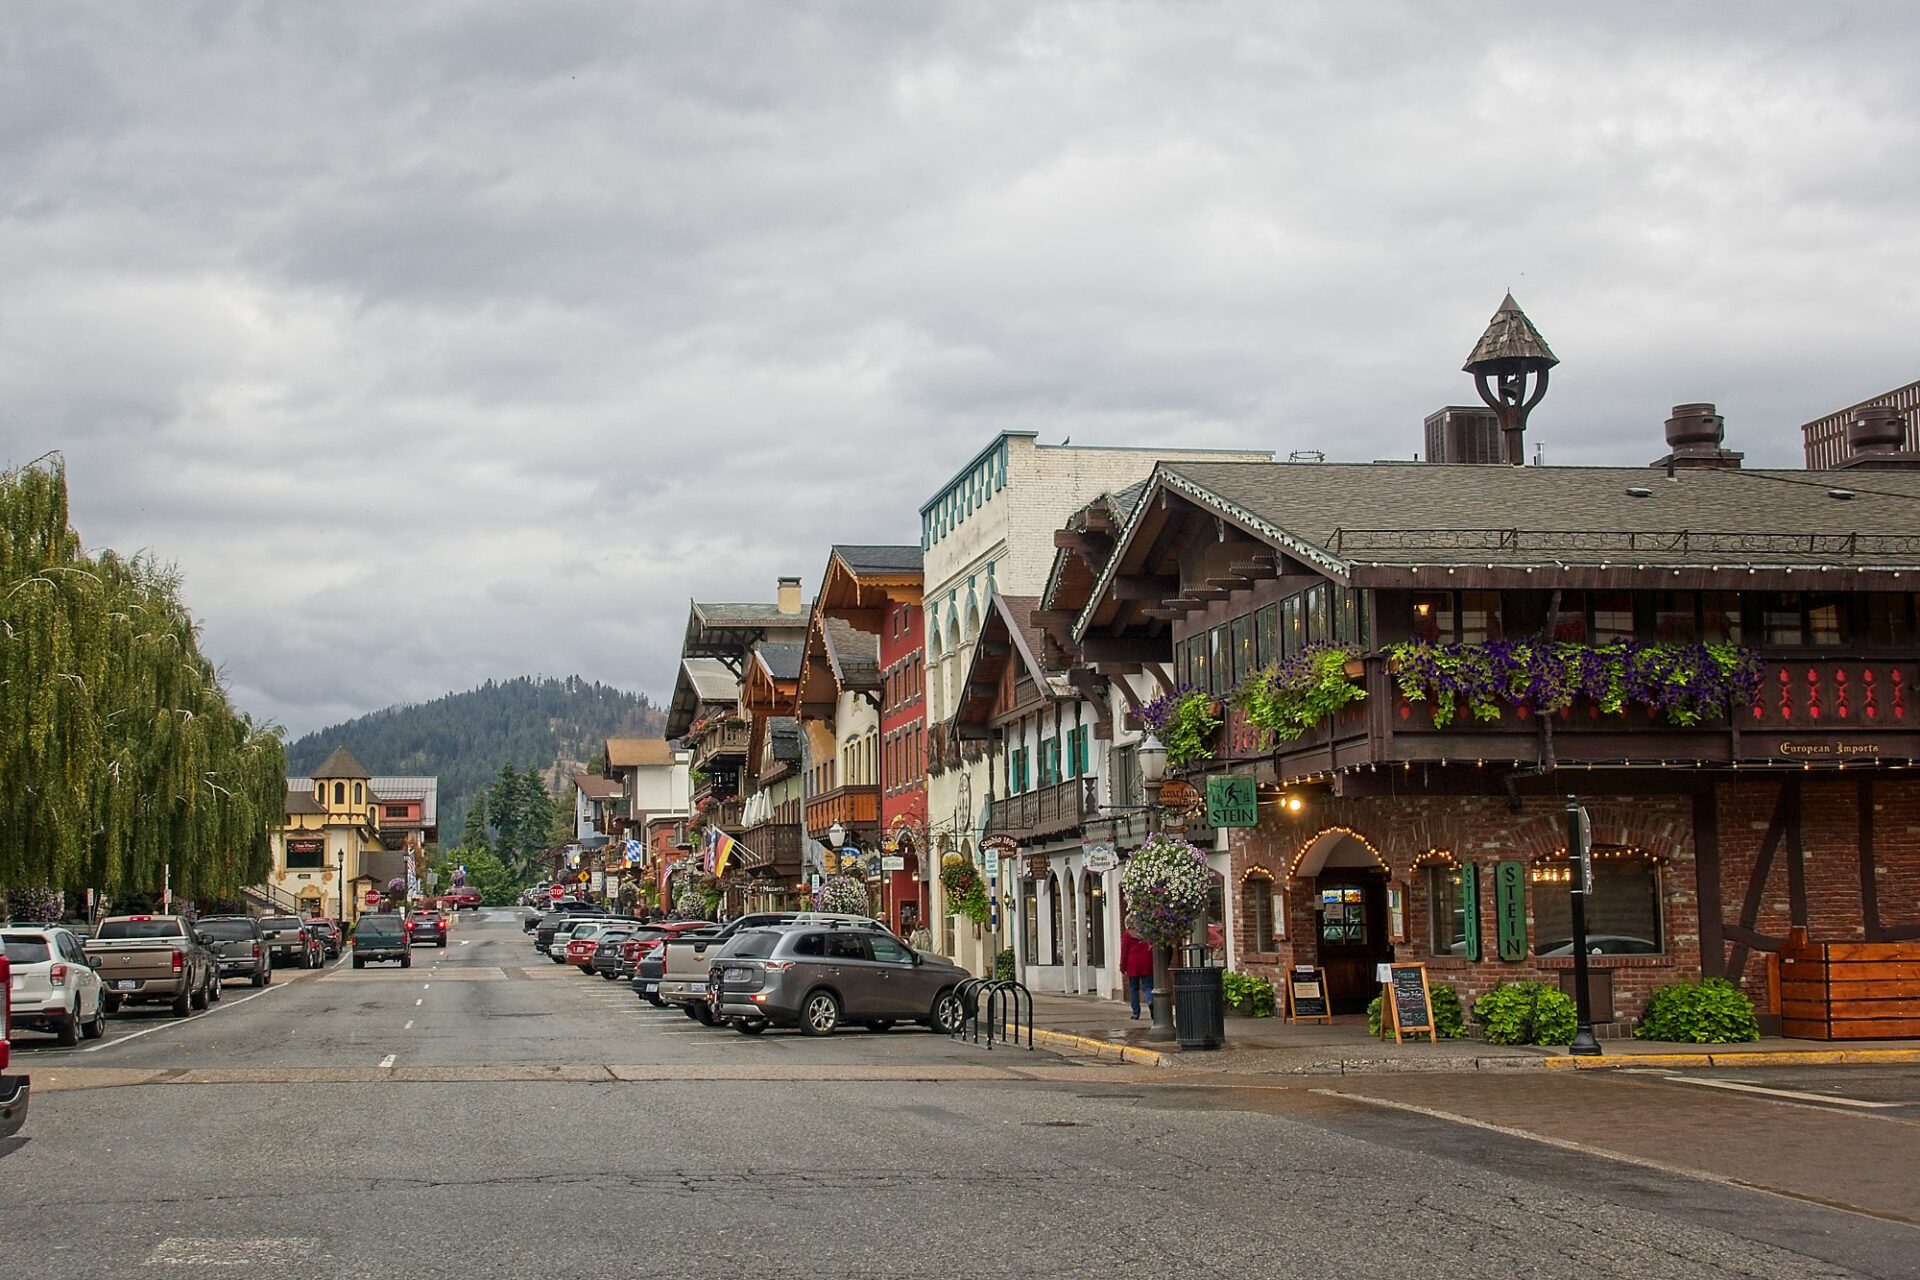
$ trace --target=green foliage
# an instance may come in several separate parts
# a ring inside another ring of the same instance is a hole
[[[1228,1007],[1254,1018],[1265,1018],[1274,1016],[1276,993],[1271,982],[1265,977],[1228,970],[1222,975],[1223,997]]]
[[[466,818],[477,797],[488,789],[502,761],[527,761],[545,767],[598,758],[608,737],[662,735],[665,713],[644,695],[573,677],[563,679],[524,677],[494,682],[422,703],[394,706],[303,736],[286,748],[291,771],[298,774],[317,766],[336,745],[343,745],[374,773],[434,775],[439,779],[441,831],[472,846]]]
[[[1203,691],[1194,690],[1183,694],[1170,709],[1162,741],[1167,753],[1166,762],[1169,768],[1181,768],[1211,759],[1213,752],[1213,738],[1223,721],[1214,713],[1212,698]]]
[[[270,863],[269,831],[285,813],[285,759],[279,728],[256,724],[233,707],[213,665],[198,649],[198,629],[181,600],[181,582],[173,568],[146,557],[86,552],[69,523],[65,468],[57,462],[0,473],[0,765],[0,889],[41,885],[57,890],[103,889],[121,900],[158,891],[167,865],[176,894],[188,899],[226,897],[263,878]]]
[[[1752,1000],[1724,978],[1708,978],[1700,982],[1682,981],[1653,989],[1634,1035],[1639,1038],[1663,1041],[1716,1044],[1750,1042],[1760,1038]]]
[[[1438,1039],[1463,1039],[1467,1034],[1463,1009],[1456,987],[1450,984],[1432,984],[1430,988],[1431,1007]],[[1369,1034],[1379,1036],[1381,1026],[1381,997],[1377,996],[1368,1004],[1367,1013]]]
[[[481,894],[485,906],[503,906],[512,905],[527,882],[510,871],[485,843],[473,847],[459,846],[446,850],[436,862],[443,890],[452,883],[451,876],[453,868],[465,864],[468,874],[468,884]]]
[[[1487,1042],[1502,1045],[1566,1045],[1571,1043],[1577,1029],[1577,1018],[1574,1002],[1557,987],[1534,981],[1522,981],[1500,985],[1476,999],[1472,1011],[1473,1019],[1485,1025]]]
[[[992,979],[1006,981],[1016,979],[1016,956],[1013,947],[1001,949],[995,956],[992,971]]]
[[[1281,740],[1293,741],[1349,704],[1366,698],[1366,692],[1346,673],[1346,664],[1358,656],[1357,648],[1315,644],[1281,665],[1270,667],[1242,683],[1234,693],[1234,704],[1244,713],[1248,722]]]
[[[541,769],[531,765],[522,773],[510,763],[501,764],[494,784],[483,793],[487,812],[492,820],[491,849],[518,879],[524,877],[533,867],[540,853],[557,842],[554,833],[557,803],[547,789]]]
[[[951,913],[963,915],[976,925],[984,925],[990,916],[990,904],[985,881],[978,868],[967,858],[959,854],[948,854],[942,862],[941,879],[946,895],[948,909]]]

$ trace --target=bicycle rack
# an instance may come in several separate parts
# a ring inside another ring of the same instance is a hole
[[[950,1033],[952,1038],[961,1038],[967,1034],[968,1027],[972,1025],[974,1038],[978,1041],[979,990],[986,985],[986,980],[979,978],[969,978],[964,980],[955,988],[954,993],[962,1008],[962,1016]]]
[[[1002,980],[985,984],[988,995],[987,1018],[987,1049],[992,1050],[996,1029],[1000,1032],[1002,1042],[1018,1047],[1022,1013],[1020,1000],[1025,1000],[1025,1023],[1027,1031],[1027,1048],[1033,1049],[1033,1008],[1031,992],[1023,984],[1013,980]],[[1004,995],[1005,1005],[1000,1003]]]

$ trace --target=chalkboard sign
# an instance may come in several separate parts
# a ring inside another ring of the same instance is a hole
[[[1409,1034],[1427,1034],[1432,1042],[1437,1042],[1425,965],[1417,964],[1394,964],[1390,966],[1386,1004],[1391,1008],[1396,1044]]]
[[[1332,1020],[1324,974],[1320,969],[1312,966],[1296,966],[1287,973],[1288,1021],[1295,1022],[1305,1020],[1326,1022],[1331,1026]]]

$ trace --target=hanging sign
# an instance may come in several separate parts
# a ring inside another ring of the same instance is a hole
[[[1320,1021],[1332,1025],[1332,1017],[1327,996],[1324,973],[1315,966],[1294,966],[1286,976],[1287,1018],[1289,1022]]]
[[[1438,1043],[1425,965],[1396,963],[1386,966],[1389,972],[1382,1012],[1383,1036],[1387,1018],[1391,1017],[1396,1043],[1401,1043],[1407,1034],[1427,1034],[1432,1042]]]
[[[1204,797],[1200,791],[1188,782],[1177,778],[1163,782],[1159,792],[1159,802],[1162,808],[1170,810],[1181,811],[1196,809],[1204,804]]]
[[[1466,959],[1476,962],[1482,960],[1482,938],[1480,922],[1479,885],[1479,871],[1477,863],[1466,863],[1460,869],[1461,880],[1460,897]]]
[[[1527,873],[1525,864],[1520,861],[1502,861],[1495,866],[1497,946],[1500,960],[1508,962],[1523,961],[1527,954],[1526,890]]]
[[[1206,824],[1214,828],[1250,828],[1258,825],[1257,787],[1252,776],[1224,775],[1208,777],[1206,796]]]
[[[1045,878],[1051,874],[1051,863],[1049,858],[1044,855],[1036,854],[1029,857],[1026,864],[1026,871],[1029,876],[1038,879]]]
[[[1005,835],[992,835],[982,841],[980,847],[982,854],[990,854],[1000,857],[1015,857],[1019,851],[1018,842],[1013,837]]]
[[[1101,844],[1086,847],[1084,855],[1084,867],[1086,871],[1096,874],[1104,874],[1113,870],[1120,864],[1117,853],[1111,845]]]

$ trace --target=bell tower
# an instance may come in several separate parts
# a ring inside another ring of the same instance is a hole
[[[1547,391],[1549,370],[1559,363],[1540,334],[1508,292],[1462,369],[1475,377],[1476,388],[1482,401],[1494,411],[1504,443],[1504,460],[1511,465],[1524,465],[1524,432],[1528,416]]]

